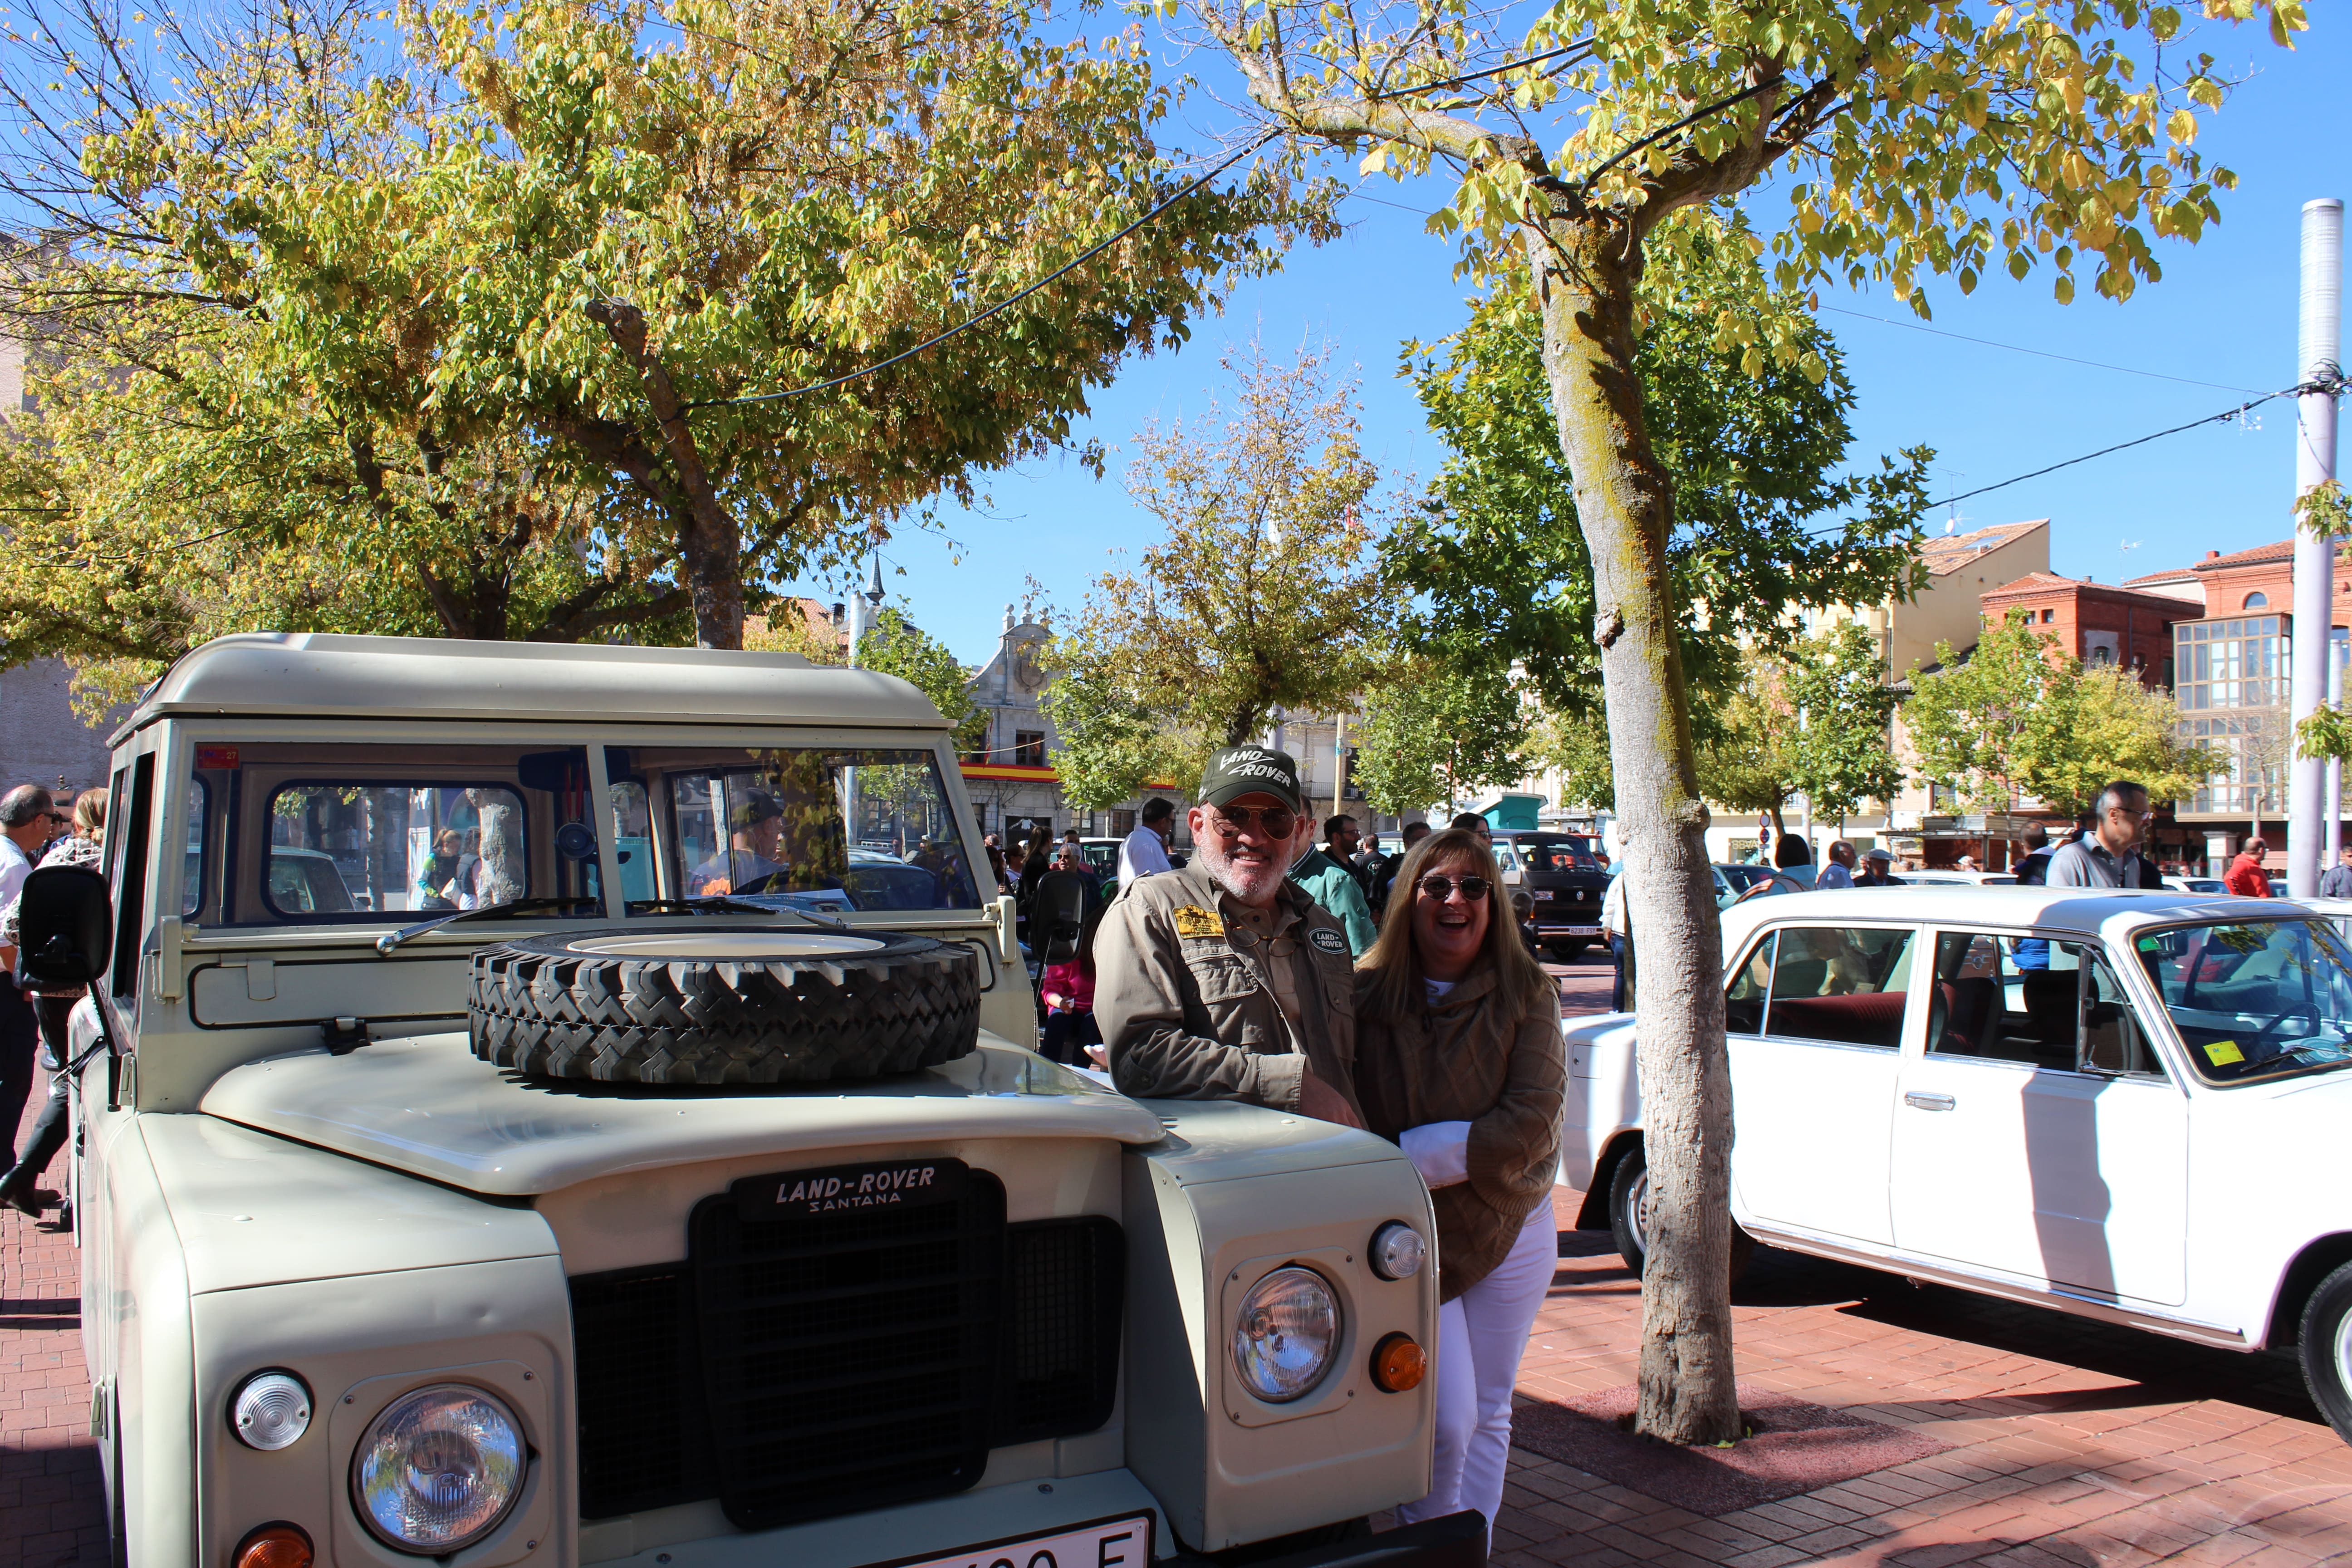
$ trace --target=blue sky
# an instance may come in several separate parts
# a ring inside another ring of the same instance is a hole
[[[2223,196],[2223,222],[2195,247],[2160,243],[2164,279],[2118,307],[2083,289],[2071,307],[2053,301],[2047,272],[1986,282],[1966,299],[1948,282],[1929,282],[1937,330],[2219,385],[2192,385],[2064,363],[1831,312],[1822,318],[1844,348],[1858,395],[1853,460],[1919,443],[1937,447],[1937,496],[1971,489],[2231,406],[2242,387],[2268,391],[2294,383],[2300,206],[2314,196],[2352,197],[2352,159],[2340,109],[2352,68],[2352,32],[2333,8],[2314,7],[2315,30],[2289,55],[2250,30],[2210,29],[2199,42],[2252,74],[2201,138],[2203,149],[2239,174],[2239,189]],[[1423,232],[1421,216],[1368,200],[1348,201],[1346,236],[1320,248],[1294,250],[1283,272],[1240,287],[1221,316],[1201,320],[1186,350],[1131,361],[1073,441],[1098,438],[1113,448],[1109,479],[1097,481],[1072,459],[1055,458],[985,479],[990,505],[941,519],[960,552],[935,537],[904,532],[885,551],[888,592],[968,662],[989,657],[1006,605],[1033,576],[1065,607],[1081,602],[1088,581],[1157,535],[1157,523],[1131,505],[1117,480],[1139,426],[1202,412],[1219,381],[1219,349],[1259,332],[1272,350],[1323,340],[1360,367],[1368,448],[1387,468],[1427,478],[1443,458],[1396,366],[1402,341],[1443,337],[1464,321],[1465,287],[1452,281],[1453,247]],[[1959,527],[2050,517],[2054,570],[2107,583],[2288,536],[2294,479],[2292,405],[2281,401],[2261,411],[2258,430],[2211,426],[1962,503]],[[1895,321],[1916,321],[1900,302],[1882,292],[1823,296],[1823,304]],[[1434,194],[1379,180],[1363,195],[1428,207]],[[1759,221],[1778,220],[1777,195],[1760,198]]]

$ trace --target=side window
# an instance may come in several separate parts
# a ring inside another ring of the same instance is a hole
[[[181,911],[184,918],[194,920],[203,907],[209,851],[211,824],[208,812],[209,790],[203,779],[190,779],[186,802],[186,845]]]
[[[1902,929],[1796,927],[1780,930],[1771,966],[1769,994],[1761,1034],[1894,1050],[1900,1047],[1916,931]]]
[[[1726,995],[1726,1027],[1728,1034],[1755,1035],[1762,1033],[1772,971],[1772,962],[1778,932],[1768,933],[1736,973]]]
[[[1927,1045],[1930,1054],[1980,1058],[2056,1070],[2072,1070],[2075,1062],[2077,1008],[2082,982],[2083,945],[2074,942],[2002,933],[1947,931],[1938,935]]]
[[[2163,1077],[2163,1070],[2116,975],[2105,960],[2094,954],[2084,979],[2079,1063],[2084,1070],[2128,1076]]]
[[[155,754],[151,751],[139,755],[132,765],[129,799],[110,808],[110,829],[121,825],[123,848],[116,900],[118,928],[114,947],[111,991],[116,997],[135,997],[142,958],[148,858],[153,812]]]
[[[624,900],[645,900],[656,897],[653,834],[649,802],[644,782],[631,779],[614,782],[608,784]]]

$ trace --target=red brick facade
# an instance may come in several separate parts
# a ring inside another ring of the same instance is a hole
[[[2054,639],[2058,648],[2091,666],[2115,664],[2138,671],[2144,685],[2169,688],[2173,679],[2173,622],[2200,618],[2200,606],[2184,599],[2072,579],[2046,573],[2033,573],[1980,595],[1985,622],[1993,626],[2016,609],[2025,611],[2035,630]]]

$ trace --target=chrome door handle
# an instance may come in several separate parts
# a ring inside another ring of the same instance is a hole
[[[1948,1111],[1956,1109],[1956,1099],[1948,1094],[1906,1091],[1904,1096],[1906,1104],[1915,1108],[1934,1111]]]

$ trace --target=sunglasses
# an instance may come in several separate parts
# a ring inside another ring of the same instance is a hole
[[[1297,815],[1290,809],[1277,805],[1265,808],[1213,807],[1213,824],[1222,838],[1231,841],[1254,823],[1268,837],[1278,839],[1289,838],[1297,829]]]
[[[1444,902],[1458,886],[1466,902],[1475,902],[1485,898],[1490,890],[1490,882],[1481,876],[1472,875],[1463,877],[1457,880],[1441,874],[1432,874],[1422,879],[1417,885],[1421,893],[1435,901]]]

